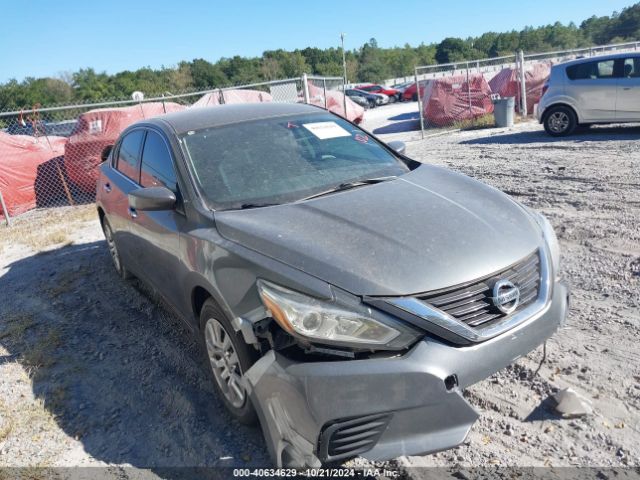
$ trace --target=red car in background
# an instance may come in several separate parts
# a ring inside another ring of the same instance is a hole
[[[377,84],[364,84],[356,87],[357,89],[372,93],[388,95],[389,99],[389,103],[401,100],[401,93],[397,90],[389,87],[385,87]]]
[[[418,101],[418,95],[415,81],[409,86],[405,89],[402,95],[404,101]],[[423,97],[424,95],[424,90],[429,80],[422,80],[418,83],[420,83],[420,96]]]

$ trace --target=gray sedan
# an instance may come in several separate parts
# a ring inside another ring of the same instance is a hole
[[[568,290],[558,279],[560,249],[548,220],[500,192],[463,175],[406,158],[403,143],[386,144],[342,118],[310,105],[274,104],[229,105],[175,113],[137,123],[124,131],[102,166],[97,188],[98,213],[115,267],[122,278],[134,275],[157,290],[198,338],[215,388],[231,414],[243,423],[260,422],[275,465],[314,466],[360,455],[375,460],[440,451],[460,444],[479,415],[462,395],[463,389],[497,371],[544,342],[566,318]]]

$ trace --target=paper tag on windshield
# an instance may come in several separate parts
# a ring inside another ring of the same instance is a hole
[[[315,136],[320,139],[328,139],[342,137],[347,137],[352,135],[350,133],[335,122],[331,121],[323,122],[309,123],[303,124],[303,127],[310,131]]]

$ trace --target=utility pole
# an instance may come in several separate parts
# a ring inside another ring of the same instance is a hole
[[[347,76],[346,55],[345,52],[344,41],[345,33],[341,33],[340,35],[342,47],[343,70],[344,82],[345,86],[348,83]]]

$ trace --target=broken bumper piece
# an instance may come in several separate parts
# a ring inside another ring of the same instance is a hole
[[[564,284],[555,283],[552,300],[543,310],[515,328],[486,342],[462,347],[455,347],[433,338],[424,338],[402,357],[341,361],[298,363],[272,351],[263,357],[246,372],[245,379],[253,404],[257,410],[270,454],[278,466],[318,466],[322,463],[341,460],[358,455],[373,460],[385,460],[400,456],[430,453],[451,448],[463,442],[478,414],[462,395],[462,389],[487,377],[537,347],[555,332],[566,316],[568,293]]]

